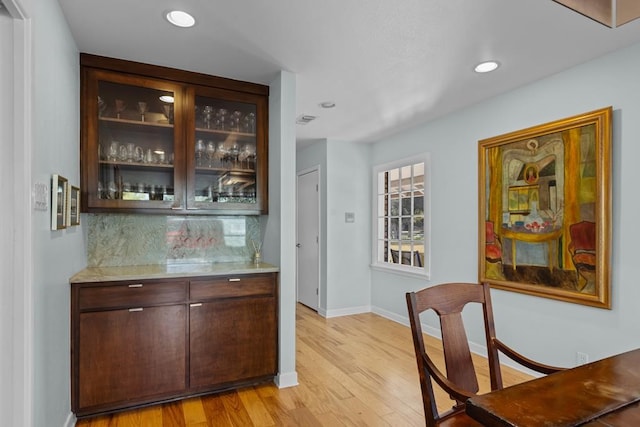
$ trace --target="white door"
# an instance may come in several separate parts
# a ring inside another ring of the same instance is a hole
[[[319,304],[319,201],[319,171],[315,169],[310,171],[304,171],[298,174],[297,183],[297,298],[299,302],[317,311]]]

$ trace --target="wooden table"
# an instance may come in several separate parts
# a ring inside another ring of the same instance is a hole
[[[574,426],[602,427],[607,426],[640,426],[640,349],[631,351],[588,364],[580,366],[490,393],[473,397],[466,402],[466,411],[469,416],[486,426],[533,427],[551,426],[555,427]]]

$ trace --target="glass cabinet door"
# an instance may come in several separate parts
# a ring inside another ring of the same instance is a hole
[[[181,139],[181,107],[182,87],[175,84],[99,71],[94,71],[88,81],[88,95],[85,108],[88,115],[87,138],[86,179],[89,187],[86,191],[90,208],[157,209],[184,209],[184,177],[183,146],[175,143]]]
[[[221,91],[203,89],[191,93],[193,101],[193,116],[187,125],[191,132],[187,148],[187,170],[191,172],[188,181],[187,209],[220,210],[224,212],[241,211],[248,213],[263,213],[266,206],[263,199],[263,194],[266,176],[263,180],[265,144],[265,133],[263,129],[266,114],[263,100],[247,96],[240,100],[236,94],[232,97]]]

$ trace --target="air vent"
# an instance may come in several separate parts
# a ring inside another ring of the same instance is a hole
[[[317,118],[316,116],[308,115],[301,115],[297,117],[296,122],[296,123],[301,125],[305,125],[309,123]]]

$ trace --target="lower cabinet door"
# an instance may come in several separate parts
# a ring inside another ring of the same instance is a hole
[[[79,325],[79,376],[78,405],[80,410],[91,408],[99,410],[129,406],[186,390],[186,305],[181,305],[165,306],[81,313]]]
[[[254,297],[235,299],[225,299],[190,305],[190,385],[192,389],[203,388],[260,378],[277,374],[277,343],[276,302],[275,297]]]

